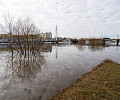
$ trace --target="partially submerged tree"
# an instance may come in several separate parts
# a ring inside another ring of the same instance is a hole
[[[15,21],[14,18],[13,18],[9,16],[5,16],[5,22],[1,27],[3,31],[3,32],[7,34],[9,39],[10,39],[11,54],[10,59],[8,63],[7,69],[6,72],[6,76],[9,73],[11,73],[12,79],[17,78],[17,77],[23,80],[27,78],[28,79],[30,79],[31,75],[35,76],[34,74],[41,69],[41,67],[45,62],[44,57],[41,52],[41,50],[42,42],[38,39],[37,38],[40,32],[40,30],[36,27],[34,23],[31,22],[29,18],[22,20],[20,17],[19,19]],[[17,50],[17,55],[16,53]]]
[[[40,47],[42,43],[39,41],[37,40],[40,40],[36,38],[40,37],[40,31],[35,25],[33,22],[31,22],[29,18],[24,19],[24,20],[20,18],[19,19],[15,21],[13,17],[12,17],[8,14],[9,15],[5,15],[3,16],[5,20],[5,22],[2,26],[1,24],[1,28],[3,32],[3,33],[7,34],[7,36],[10,40],[10,46],[12,41],[13,44],[13,42],[18,44],[22,52],[22,49],[27,47],[28,51],[31,47],[33,49],[35,48],[35,44],[39,43],[39,45]]]

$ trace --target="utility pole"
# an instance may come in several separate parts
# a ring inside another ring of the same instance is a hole
[[[57,37],[58,31],[58,27],[57,24],[55,30],[56,28],[56,40],[57,42]]]
[[[117,33],[117,45],[119,45],[119,35]]]
[[[119,39],[119,35],[117,33],[117,39]]]

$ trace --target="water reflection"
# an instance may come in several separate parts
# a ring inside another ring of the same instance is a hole
[[[74,82],[77,78],[89,71],[94,67],[101,63],[104,59],[111,59],[114,61],[120,62],[120,58],[118,55],[120,52],[120,47],[115,47],[111,46],[107,49],[101,45],[96,45],[76,44],[77,45],[71,44],[66,44],[62,43],[58,44],[54,44],[46,43],[48,44],[40,45],[42,46],[37,45],[32,48],[30,47],[29,49],[24,47],[22,51],[20,50],[22,49],[17,48],[18,46],[16,45],[16,50],[15,48],[9,49],[11,51],[1,52],[0,52],[3,57],[7,58],[7,66],[5,67],[3,69],[5,68],[5,81],[2,75],[2,71],[0,73],[0,100],[25,100],[49,100],[49,98],[53,96],[64,88],[68,86]],[[1,62],[5,62],[6,60],[1,58],[0,60]],[[0,71],[1,70],[2,70],[2,65],[1,67]],[[97,51],[99,52],[94,52],[92,51]],[[103,51],[101,52],[98,51]]]
[[[14,83],[23,82],[26,80],[31,80],[36,77],[36,74],[41,71],[41,67],[45,64],[45,59],[43,53],[44,52],[51,52],[52,50],[52,46],[37,46],[33,48],[25,48],[21,50],[20,49],[16,50],[14,49],[16,48],[11,48],[11,50],[9,50],[9,54],[10,54],[8,58],[8,62],[7,60],[8,63],[5,70],[5,79],[10,79],[10,82]]]
[[[76,47],[79,51],[83,51],[85,48],[85,46],[80,44],[77,44],[75,45]]]
[[[87,46],[89,50],[93,52],[100,51],[104,50],[104,47],[100,45],[91,45]],[[78,50],[80,51],[84,51],[86,48],[86,46],[85,45],[81,45],[77,44],[75,45]]]
[[[80,40],[80,42],[76,44],[76,47],[81,51],[83,51],[85,48],[86,45],[90,51],[94,52],[98,51],[102,51],[104,48],[104,44],[103,46],[101,41],[98,41],[96,42],[92,40],[88,42],[83,41],[81,42]]]
[[[92,52],[101,51],[105,48],[104,47],[100,45],[90,45],[92,46],[88,46],[88,49],[92,51]]]

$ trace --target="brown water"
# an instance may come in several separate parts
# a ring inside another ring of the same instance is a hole
[[[51,97],[53,96],[64,88],[69,86],[71,84],[79,77],[85,73],[89,71],[94,67],[101,63],[102,61],[106,59],[110,59],[119,63],[120,63],[120,47],[118,46],[102,47],[104,46],[86,46],[65,44],[57,45],[47,44],[47,45],[43,47],[45,48],[41,50],[42,52],[37,51],[29,54],[29,56],[27,55],[22,56],[24,54],[17,51],[4,51],[4,50],[0,52],[0,100],[47,100]]]

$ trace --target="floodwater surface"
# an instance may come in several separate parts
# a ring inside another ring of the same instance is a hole
[[[120,47],[118,46],[108,46],[110,47],[96,46],[73,45],[69,44],[65,45],[66,44],[62,44],[56,45],[48,44],[42,48],[44,49],[38,50],[35,52],[25,52],[20,53],[20,51],[9,51],[1,50],[0,53],[0,100],[47,100],[58,93],[59,92],[64,88],[75,82],[76,79],[87,72],[92,70],[92,68],[96,66],[106,59],[110,59],[116,62],[120,63]]]

